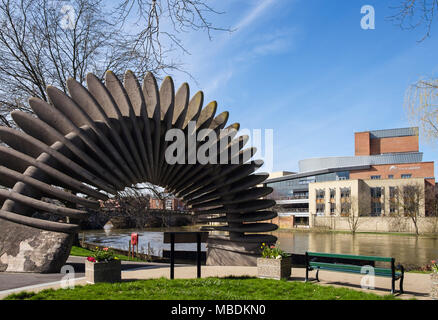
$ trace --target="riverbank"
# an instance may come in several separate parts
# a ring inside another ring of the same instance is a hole
[[[87,257],[91,256],[93,252],[91,249],[96,249],[98,248],[103,250],[104,246],[97,246],[90,244],[82,244],[83,246],[82,247],[76,246],[71,247],[70,256],[81,257]],[[141,257],[131,257],[126,254],[127,252],[111,248],[115,253],[115,257],[122,261],[128,261],[147,262],[148,260],[140,258]]]
[[[128,255],[127,251],[111,248],[116,254],[115,256],[122,261],[147,262],[165,263],[169,263],[169,258],[157,257],[144,254],[137,254],[134,258]],[[103,249],[103,246],[96,246],[96,244],[87,244],[83,247],[73,246],[70,253],[71,256],[82,257],[89,257],[92,253],[91,249],[98,248]],[[405,270],[409,273],[426,274],[430,274],[431,270],[430,265],[427,265],[420,268],[416,267],[416,268]],[[179,256],[176,260],[177,263],[182,263],[193,262],[195,259],[182,259],[181,260]]]
[[[278,237],[278,245],[282,250],[297,255],[304,255],[306,251],[358,255],[391,257],[395,258],[397,264],[403,264],[407,271],[414,270],[421,270],[433,260],[437,259],[438,238],[432,237],[418,237],[404,234],[358,233],[354,235],[347,232],[332,232],[313,230],[298,230],[281,230],[269,233]],[[170,245],[163,242],[163,234],[167,231],[195,231],[196,227],[185,228],[159,229],[149,229],[113,230],[106,232],[102,230],[90,231],[85,232],[84,241],[102,246],[116,248],[128,252],[131,232],[136,232],[139,236],[139,253],[147,254],[162,257],[170,251]],[[183,252],[195,254],[196,250],[196,244],[177,244],[176,253]],[[202,243],[201,249],[204,255],[207,247]]]
[[[140,252],[136,249],[134,253],[134,257],[132,257],[132,253],[128,250],[126,250],[97,243],[93,243],[81,242],[81,247],[73,246],[70,254],[74,256],[82,256],[86,257],[91,255],[92,251],[96,249],[100,249],[109,248],[113,251],[120,260],[125,261],[156,262],[154,263],[170,263],[170,250],[162,250],[162,256],[153,255],[153,249],[148,253]],[[197,257],[196,251],[184,251],[178,250],[174,252],[174,259],[175,263],[187,264],[191,264],[196,263]],[[201,255],[201,264],[205,265],[206,261],[206,252],[202,250]]]
[[[348,234],[353,235],[353,233],[350,231],[333,230],[324,228],[281,228],[276,231],[278,233],[286,232],[301,233],[318,233],[339,234]],[[368,232],[363,231],[359,232],[355,232],[354,234],[380,235],[401,236],[405,236],[412,237],[412,236],[425,238],[438,239],[438,233],[430,233],[417,235],[414,233],[392,232]]]

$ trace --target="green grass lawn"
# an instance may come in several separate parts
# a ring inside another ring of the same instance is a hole
[[[330,286],[322,286],[310,283],[282,281],[252,278],[216,278],[194,279],[180,279],[170,280],[161,278],[150,280],[127,281],[113,284],[103,283],[93,285],[77,286],[73,289],[44,290],[38,293],[30,293],[24,292],[8,296],[6,300],[138,300],[389,300],[397,299],[393,295],[382,296],[344,288],[337,288]]]
[[[92,253],[92,251],[81,247],[75,246],[73,246],[70,252],[70,255],[74,256],[87,257],[91,255]],[[129,256],[116,254],[115,256],[121,260],[124,261],[140,261],[144,262],[145,261],[137,258],[131,258],[127,257]]]

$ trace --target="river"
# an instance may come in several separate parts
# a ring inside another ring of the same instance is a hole
[[[279,231],[272,233],[278,237],[278,244],[280,248],[287,252],[299,254],[303,254],[307,251],[336,253],[362,255],[385,256],[396,258],[396,262],[408,265],[427,265],[432,260],[438,258],[438,238],[419,237],[404,235],[378,234],[367,234],[361,233],[356,235],[340,233],[328,233],[299,231],[294,232]],[[197,231],[198,228],[185,228],[135,230],[131,229],[115,230],[106,230],[84,231],[85,242],[97,243],[111,247],[128,250],[130,235],[133,231],[139,233],[139,252],[148,253],[148,245],[150,255],[162,256],[163,249],[170,250],[170,244],[163,244],[163,231]],[[175,250],[196,250],[196,244],[175,244]],[[204,243],[201,250],[206,250]]]

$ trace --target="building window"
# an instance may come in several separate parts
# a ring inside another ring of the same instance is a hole
[[[371,196],[371,215],[374,216],[380,216],[382,212],[382,205],[381,201],[382,193],[382,188],[380,187],[370,188]]]
[[[396,198],[398,191],[399,190],[395,187],[389,187],[389,193],[390,199],[395,198]]]
[[[343,172],[337,172],[336,175],[336,180],[348,180],[349,178],[349,172],[347,171]]]
[[[382,188],[380,187],[374,187],[376,188],[372,188],[370,189],[371,193],[371,196],[372,198],[376,198],[380,199],[382,195]]]
[[[292,198],[295,199],[308,199],[308,192],[294,192]]]
[[[324,214],[325,210],[325,204],[323,203],[318,203],[316,207],[316,210],[317,214],[322,215],[320,214]]]
[[[330,203],[330,213],[331,215],[335,215],[336,209],[336,203]]]
[[[330,189],[330,200],[335,200],[336,194],[336,189]]]
[[[403,179],[408,179],[412,177],[412,174],[402,174],[401,177]]]
[[[350,188],[341,188],[341,200],[344,199],[349,199],[350,197],[351,192]]]
[[[388,175],[388,179],[393,179],[394,177],[394,175]]]
[[[325,190],[321,189],[320,190],[316,190],[316,197],[317,201],[320,200],[324,200],[325,196]]]
[[[382,207],[380,202],[372,202],[372,210],[371,214],[374,216],[380,216],[382,212]]]
[[[399,204],[398,197],[398,188],[396,187],[389,187],[389,196],[390,210],[390,214],[394,214],[398,213]]]
[[[350,211],[351,205],[349,201],[345,202],[342,202],[341,205],[341,216],[348,216],[350,215]]]
[[[351,202],[350,204],[351,190],[350,188],[341,188],[341,196],[340,215],[343,216],[349,216],[350,214]]]
[[[397,203],[395,203],[391,201],[390,204],[390,214],[396,214],[398,212],[398,208]]]
[[[379,175],[378,175],[371,176],[371,179],[374,180],[380,180],[381,178],[381,176]]]

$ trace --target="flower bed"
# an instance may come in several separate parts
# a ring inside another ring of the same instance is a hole
[[[86,278],[87,283],[91,283],[108,282],[112,283],[121,281],[121,263],[119,259],[115,257],[114,252],[110,249],[106,248],[100,249],[97,247],[90,256],[88,256],[85,262]]]
[[[267,246],[264,242],[261,247],[262,251],[262,258],[257,258],[257,265],[258,277],[261,278],[278,279],[276,280],[284,279],[288,279],[291,274],[291,260],[290,256],[280,249],[274,245]]]

